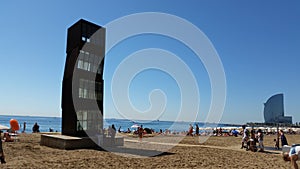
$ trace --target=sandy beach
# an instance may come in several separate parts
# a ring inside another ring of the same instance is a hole
[[[246,151],[240,149],[240,145],[241,137],[210,137],[204,144],[199,144],[196,137],[187,137],[180,142],[181,143],[161,155],[153,157],[135,158],[128,156],[124,156],[109,152],[91,149],[69,150],[63,150],[40,146],[40,134],[20,134],[18,142],[3,143],[7,163],[0,166],[3,168],[138,168],[222,168],[290,168],[290,164],[282,160],[280,153],[280,151],[270,151],[274,145],[273,140],[276,136],[265,136],[265,145],[267,148],[267,152],[263,153]],[[287,138],[290,144],[296,143],[300,139],[300,135],[286,135]],[[171,139],[175,136],[165,136]]]

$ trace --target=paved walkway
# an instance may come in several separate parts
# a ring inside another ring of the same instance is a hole
[[[197,144],[192,144],[172,143],[156,142],[144,141],[143,139],[142,143],[152,144],[161,145],[175,146],[186,147],[201,147],[210,148],[223,149],[227,150],[242,151],[247,151],[244,149],[240,149],[240,145],[234,146],[223,147],[221,146],[203,145]],[[269,147],[265,147],[266,150],[265,153],[276,154],[281,154],[281,151],[279,150],[273,150],[273,148]],[[127,142],[136,143],[141,143],[137,140],[126,139],[123,141]]]

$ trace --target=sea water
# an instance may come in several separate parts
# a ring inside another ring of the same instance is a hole
[[[61,118],[59,117],[46,117],[28,116],[16,116],[4,115],[0,115],[0,124],[5,126],[10,127],[10,125],[9,121],[12,119],[16,119],[18,122],[20,126],[20,130],[18,131],[23,131],[24,123],[25,121],[26,123],[26,127],[25,132],[29,133],[32,132],[32,128],[35,123],[37,123],[40,127],[40,132],[48,132],[50,131],[50,127],[53,131],[61,132]]]
[[[145,121],[141,120],[133,121],[135,120],[117,119],[105,119],[104,122],[104,128],[107,128],[113,124],[114,124],[117,130],[121,127],[120,131],[127,131],[128,127],[130,130],[134,130],[137,128],[131,128],[135,126],[139,126],[143,125],[143,128],[147,128],[152,129],[158,133],[161,129],[164,133],[167,129],[168,131],[177,133],[178,132],[184,132],[189,130],[189,126],[192,125],[195,131],[195,126],[197,123],[200,128],[209,128],[213,129],[221,127],[228,127],[226,126],[235,127],[239,127],[242,125],[236,124],[231,124],[211,123],[195,122],[175,121],[177,122],[171,121],[161,121],[157,120],[153,121]]]
[[[107,129],[107,127],[112,125],[113,123],[118,131],[119,127],[121,131],[127,131],[128,127],[131,130],[137,130],[133,127],[137,125],[139,126],[143,125],[143,128],[147,128],[152,129],[157,132],[161,130],[164,131],[168,130],[172,132],[179,132],[188,131],[190,123],[195,128],[195,124],[198,124],[200,128],[203,127],[224,127],[229,125],[225,124],[215,124],[211,123],[207,124],[199,122],[183,122],[161,121],[157,120],[153,121],[144,121],[142,120],[136,121],[124,119],[104,119],[104,123],[103,127]],[[19,123],[20,127],[20,131],[23,131],[23,125],[26,121],[26,127],[25,132],[30,133],[32,132],[32,128],[35,122],[40,126],[40,132],[49,132],[51,128],[55,132],[61,132],[61,117],[48,117],[26,116],[16,116],[4,115],[0,115],[0,124],[10,127],[9,121],[12,119],[16,119]],[[240,125],[236,125],[236,127],[240,127]],[[231,127],[235,125],[230,125]]]

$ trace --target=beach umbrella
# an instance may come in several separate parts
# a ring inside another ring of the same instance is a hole
[[[141,127],[139,125],[135,124],[130,127],[132,128],[136,128]]]
[[[9,130],[10,128],[6,126],[2,125],[0,125],[0,130]]]

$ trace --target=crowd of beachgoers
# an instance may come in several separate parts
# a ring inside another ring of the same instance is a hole
[[[274,153],[270,151],[269,147],[274,145],[274,151],[277,140],[273,143],[273,139],[277,138],[277,128],[242,127],[237,127],[199,128],[195,125],[187,126],[186,131],[178,132],[167,130],[161,130],[155,131],[143,126],[123,131],[119,126],[110,126],[105,133],[109,135],[113,134],[132,135],[137,137],[150,135],[167,135],[162,139],[173,139],[179,134],[186,137],[176,146],[162,155],[147,160],[132,158],[130,154],[124,157],[105,151],[89,150],[85,149],[68,151],[50,148],[40,145],[40,133],[35,133],[31,134],[25,133],[19,133],[19,142],[3,142],[3,148],[7,163],[0,167],[15,168],[22,168],[30,166],[33,168],[67,168],[79,166],[86,168],[113,168],[118,167],[125,168],[129,166],[133,168],[141,167],[140,164],[145,164],[144,168],[220,168],[220,163],[225,168],[249,168],[252,164],[254,168],[286,168],[291,164],[283,162],[282,156],[278,154],[283,150],[278,150]],[[292,128],[279,128],[280,133],[278,142],[280,147],[287,144],[291,146],[299,141],[299,131]],[[205,143],[200,144],[194,140],[201,139],[202,135],[207,135],[212,136]],[[148,138],[143,139],[141,143],[136,144],[137,148],[142,145],[147,144]],[[253,153],[250,151],[260,151],[265,144],[265,153]],[[284,157],[288,160],[296,160],[288,155]],[[133,144],[136,142],[127,142],[127,144]],[[286,144],[283,135],[286,136]],[[131,138],[128,140],[133,140],[137,138]],[[254,140],[256,148],[253,146]],[[31,160],[26,160],[29,156]],[[245,143],[241,146],[242,141]],[[155,138],[148,139],[156,140]],[[43,154],[50,154],[46,156]]]
[[[151,128],[143,127],[143,125],[139,126],[140,125],[135,125],[131,128],[127,128],[127,130],[125,130],[121,129],[121,126],[118,126],[118,131],[115,126],[116,125],[109,126],[108,129],[104,129],[104,134],[105,132],[108,136],[112,126],[116,133],[125,133],[129,134],[138,135],[140,131],[141,133],[142,131],[144,135],[151,134],[172,135],[197,136],[234,136],[243,135],[243,130],[244,132],[243,126],[237,127],[229,127],[231,126],[225,127],[208,127],[202,128],[204,127],[199,127],[197,123],[194,126],[190,124],[190,126],[184,131],[179,131],[167,129],[162,129],[158,130],[158,131]],[[254,127],[246,126],[245,129],[250,130],[257,132],[258,130],[262,132],[263,134],[268,135],[273,135],[277,134],[280,130],[284,133],[291,134],[300,134],[300,128],[280,127]]]

